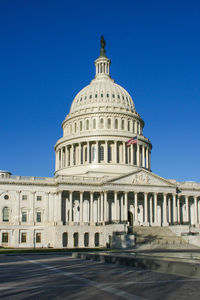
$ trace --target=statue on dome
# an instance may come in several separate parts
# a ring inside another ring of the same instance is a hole
[[[101,39],[101,48],[103,48],[104,49],[106,44],[104,38],[102,34]]]
[[[106,44],[103,36],[102,34],[100,42],[101,44],[100,56],[105,57],[106,57],[105,52],[105,46]]]

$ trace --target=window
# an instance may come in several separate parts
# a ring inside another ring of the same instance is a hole
[[[92,95],[90,95],[89,98],[92,99]]]
[[[85,151],[85,156],[84,159],[86,163],[87,161],[87,147],[86,145],[85,149],[84,153]]]
[[[111,119],[109,117],[108,122],[108,129],[112,128],[111,127]]]
[[[103,93],[101,93],[101,98],[103,98]]]
[[[21,235],[21,243],[26,243],[26,233],[22,232]]]
[[[124,120],[122,120],[121,123],[121,129],[124,130]]]
[[[128,120],[128,131],[130,131],[130,120]]]
[[[22,195],[22,200],[27,200],[28,198],[28,196],[26,195]]]
[[[86,120],[86,130],[89,130],[89,120]]]
[[[78,232],[75,232],[73,235],[74,243],[74,247],[78,247],[78,241],[79,239]]]
[[[96,129],[96,119],[93,119],[93,129]]]
[[[99,245],[99,233],[95,233],[95,247],[98,247]]]
[[[112,97],[115,98],[115,94],[112,94]]]
[[[70,135],[72,132],[72,125],[70,123]]]
[[[74,131],[76,134],[77,130],[77,124],[75,122],[74,127]]]
[[[107,98],[109,98],[109,93],[107,93]]]
[[[27,213],[28,212],[24,211],[22,213],[22,222],[27,222]]]
[[[42,196],[37,196],[37,201],[41,201],[42,200]]]
[[[87,247],[89,246],[89,233],[88,232],[84,234],[84,246]]]
[[[3,210],[3,221],[5,222],[9,222],[9,208],[8,207],[4,207]]]
[[[36,243],[41,243],[41,234],[42,233],[38,232],[36,234]]]
[[[99,151],[99,160],[102,161],[104,160],[104,147],[102,146],[100,146]]]
[[[102,117],[100,120],[100,128],[102,129],[104,125],[104,121]]]
[[[41,222],[41,212],[37,212],[36,217],[36,222]]]
[[[80,130],[81,132],[83,128],[82,127],[82,121],[80,121]]]
[[[115,129],[118,129],[118,119],[115,119]]]
[[[2,243],[8,243],[8,233],[6,232],[4,233],[2,233]]]
[[[9,199],[9,195],[5,194],[7,195],[4,195],[4,199],[7,200]]]
[[[111,162],[112,160],[112,149],[111,145],[108,145],[108,162]]]
[[[97,98],[97,94],[95,94],[95,98]]]

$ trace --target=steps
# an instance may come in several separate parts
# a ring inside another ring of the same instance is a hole
[[[181,236],[177,236],[176,234],[171,231],[169,227],[145,227],[141,226],[139,227],[133,227],[133,234],[135,235],[136,241],[136,248],[141,249],[193,249],[198,247],[196,247],[188,244]]]

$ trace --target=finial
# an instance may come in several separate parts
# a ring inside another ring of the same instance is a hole
[[[101,46],[100,52],[100,56],[106,57],[105,50],[105,46],[106,44],[103,36],[102,34],[100,42]]]

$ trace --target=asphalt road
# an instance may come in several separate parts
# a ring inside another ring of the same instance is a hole
[[[140,300],[144,299],[155,300],[163,300],[168,299],[172,300],[185,299],[200,300],[200,279],[172,275],[137,269],[132,267],[108,264],[104,264],[97,262],[75,259],[66,254],[33,254],[13,255],[0,254],[0,299],[7,299],[79,299],[105,300],[116,299],[129,299]]]

